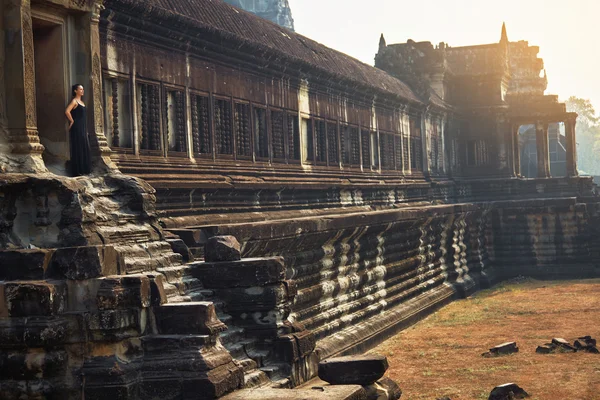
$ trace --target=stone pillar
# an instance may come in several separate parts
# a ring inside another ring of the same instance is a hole
[[[519,132],[520,126],[517,122],[511,126],[511,139],[510,143],[512,144],[512,172],[511,170],[512,176],[517,177],[521,175],[521,169],[520,150],[521,152],[519,141]]]
[[[118,171],[110,157],[111,151],[104,133],[102,90],[102,77],[100,55],[99,22],[100,11],[102,7],[102,1],[95,0],[91,11],[80,16],[76,22],[76,31],[75,36],[78,40],[75,44],[75,59],[78,64],[75,67],[76,80],[84,85],[86,92],[85,98],[87,107],[88,123],[88,129],[92,158],[93,173],[100,174]]]
[[[41,156],[45,148],[40,143],[37,128],[35,78],[34,47],[30,0],[6,0],[3,5],[4,71],[5,93],[0,93],[6,97],[0,103],[5,103],[7,132],[10,155],[0,153],[0,171],[9,172],[22,172],[31,173],[47,171]]]
[[[550,178],[549,148],[548,129],[549,124],[545,121],[538,121],[536,124],[536,134],[537,156],[537,174],[538,178]]]
[[[566,162],[567,176],[571,177],[578,176],[577,165],[576,131],[576,122],[577,114],[571,112],[565,123],[566,149]]]
[[[421,140],[422,162],[422,168],[424,176],[430,176],[431,169],[430,168],[430,160],[429,153],[430,147],[428,142],[427,127],[427,121],[429,106],[423,112],[421,118]]]

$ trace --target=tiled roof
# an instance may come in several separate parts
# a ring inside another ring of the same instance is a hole
[[[313,68],[342,79],[364,84],[379,91],[398,96],[409,101],[421,102],[408,85],[381,70],[361,62],[349,56],[245,11],[234,7],[220,0],[105,0],[105,6],[109,9],[113,7],[132,15],[138,15],[142,17],[151,16],[156,19],[165,21],[170,29],[177,30],[177,25],[169,23],[176,20],[200,31],[205,30],[227,38],[265,48],[278,53],[292,62],[298,62],[306,64]]]

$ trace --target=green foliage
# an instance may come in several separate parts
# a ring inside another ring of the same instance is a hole
[[[577,142],[578,168],[581,173],[593,175],[600,175],[600,117],[596,115],[595,109],[589,100],[571,96],[566,102],[568,111],[573,112],[577,112],[579,115],[577,122],[576,132]]]

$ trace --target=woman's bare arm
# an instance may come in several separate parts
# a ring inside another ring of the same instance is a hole
[[[69,129],[71,128],[74,122],[74,121],[71,115],[71,111],[78,106],[77,102],[74,98],[72,101],[67,107],[65,111],[65,114],[69,122]]]

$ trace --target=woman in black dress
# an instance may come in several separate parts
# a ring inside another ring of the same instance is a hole
[[[66,109],[65,113],[69,122],[70,144],[70,160],[71,172],[73,176],[79,176],[89,174],[91,169],[89,140],[87,132],[86,115],[86,107],[82,100],[84,93],[83,85],[77,84],[72,86],[73,99]]]

